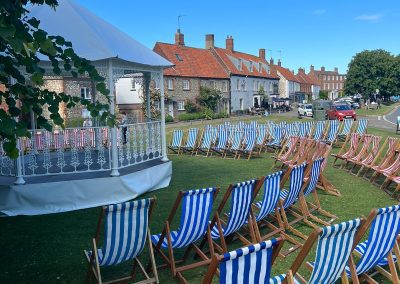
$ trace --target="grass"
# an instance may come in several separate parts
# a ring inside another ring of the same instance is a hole
[[[364,108],[356,110],[357,115],[361,116],[365,116],[372,115],[379,116],[388,114],[388,113],[400,105],[399,103],[383,104],[382,102],[381,107],[382,108],[368,110]]]
[[[82,283],[85,279],[87,266],[82,251],[90,247],[100,209],[96,208],[64,213],[39,216],[24,216],[0,218],[0,241],[1,245],[0,262],[0,283]],[[181,156],[170,156],[173,163],[173,177],[169,187],[144,196],[157,196],[157,201],[151,222],[151,232],[156,234],[160,232],[179,190],[185,190],[213,186],[221,186],[221,191],[218,197],[217,204],[221,199],[224,191],[230,183],[242,181],[271,173],[272,160],[269,154],[265,154],[262,158],[256,158],[249,161],[228,160],[216,158],[208,158]],[[352,176],[342,170],[332,168],[329,160],[325,175],[341,192],[343,196],[339,198],[319,192],[320,200],[323,208],[337,215],[340,221],[345,221],[363,215],[367,215],[373,207],[383,207],[398,203],[364,179]],[[273,268],[273,275],[286,272],[298,252],[295,252],[284,260],[279,260]],[[190,283],[200,283],[206,268],[191,271],[185,274]],[[106,278],[122,272],[130,272],[126,263],[114,269],[105,269],[103,274]],[[178,283],[171,276],[169,270],[159,270],[160,283]],[[367,129],[371,133],[386,136],[390,133],[377,129]],[[179,217],[179,213],[172,227],[177,228]],[[304,232],[309,233],[309,229],[298,227]],[[231,248],[236,248],[241,245],[235,242]]]

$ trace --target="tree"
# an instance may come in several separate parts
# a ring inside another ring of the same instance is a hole
[[[104,80],[88,60],[80,57],[73,51],[72,43],[57,35],[50,35],[40,28],[40,21],[33,17],[29,17],[28,5],[48,5],[54,9],[58,6],[57,0],[22,0],[18,1],[0,0],[0,85],[5,85],[5,90],[0,92],[0,101],[7,105],[8,111],[0,110],[0,139],[4,141],[3,148],[12,159],[18,156],[16,144],[18,137],[30,137],[27,122],[19,121],[19,117],[26,116],[31,110],[37,115],[37,127],[52,131],[52,125],[43,115],[43,108],[47,107],[50,113],[50,118],[55,125],[63,126],[63,120],[59,113],[59,106],[62,102],[70,109],[79,103],[83,105],[90,111],[92,116],[98,116],[101,112],[100,121],[106,121],[110,124],[114,124],[114,116],[110,115],[108,105],[97,102],[93,103],[87,100],[67,95],[63,93],[57,93],[41,88],[44,82],[45,70],[39,66],[39,55],[43,56],[52,64],[52,72],[56,75],[61,75],[62,71],[66,72],[75,78],[81,75],[88,75],[95,84],[96,88],[102,95],[107,96],[109,92],[106,87]]]
[[[328,91],[320,90],[319,93],[319,97],[320,99],[324,99],[324,100],[328,99]]]
[[[221,99],[221,92],[215,89],[201,86],[200,89],[200,93],[198,97],[197,96],[197,101],[200,105],[209,109],[213,111],[215,111],[218,104]]]
[[[345,90],[347,94],[352,94],[361,93],[364,98],[368,98],[370,94],[376,93],[376,89],[379,89],[380,94],[384,96],[391,96],[399,93],[400,89],[398,77],[400,73],[400,60],[392,55],[392,54],[384,50],[373,50],[371,51],[367,50],[355,55],[349,64],[349,68],[345,85]]]

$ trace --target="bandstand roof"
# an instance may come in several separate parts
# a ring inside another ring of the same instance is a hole
[[[55,11],[46,5],[31,6],[30,15],[39,19],[41,28],[48,32],[49,35],[61,35],[67,40],[72,42],[75,52],[80,56],[92,61],[114,58],[118,58],[130,62],[144,65],[166,67],[174,65],[114,26],[94,14],[85,8],[71,0],[61,0]]]

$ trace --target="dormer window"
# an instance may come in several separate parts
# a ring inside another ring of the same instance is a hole
[[[238,68],[241,72],[242,70],[242,61],[240,58],[238,64]]]
[[[261,74],[262,71],[262,63],[259,63],[259,68],[258,69]]]
[[[253,72],[253,62],[250,61],[250,67],[249,68],[250,72]]]
[[[178,61],[183,61],[183,60],[180,55],[176,53],[175,55]]]

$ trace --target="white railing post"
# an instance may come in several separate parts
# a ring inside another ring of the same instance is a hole
[[[165,118],[164,92],[164,84],[163,73],[163,69],[161,69],[160,72],[160,93],[161,113],[161,134],[162,146],[162,150],[163,156],[161,160],[164,162],[168,161],[167,152],[166,137]]]
[[[20,138],[18,138],[17,141],[18,157],[16,161],[16,181],[13,183],[17,185],[21,185],[25,184],[25,181],[23,177],[23,173],[22,168],[23,164],[22,162],[21,147]]]
[[[118,159],[117,138],[117,128],[118,127],[114,126],[111,129],[111,159],[112,157],[111,166],[111,176],[116,177],[120,175],[118,169]],[[115,87],[113,78],[113,74],[112,59],[108,59],[108,76],[109,84],[108,85],[110,92],[109,96],[110,100],[110,113],[114,115],[115,113],[115,98],[114,89]]]

